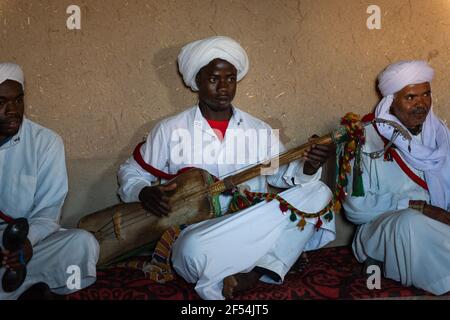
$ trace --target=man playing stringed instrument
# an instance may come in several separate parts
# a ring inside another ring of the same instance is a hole
[[[14,299],[18,298],[45,299],[61,298],[63,294],[68,294],[92,284],[96,278],[96,265],[99,254],[98,242],[93,235],[83,230],[65,230],[60,227],[59,222],[62,206],[68,190],[68,186],[63,141],[56,133],[33,122],[24,116],[24,76],[20,67],[13,63],[0,63],[0,242],[1,248],[0,255],[1,261],[0,278],[2,282],[0,289],[0,300]],[[11,221],[19,218],[28,220],[29,231],[22,248],[16,251],[10,251],[5,248],[5,234]],[[21,280],[18,288],[11,288],[3,283],[4,275],[9,271],[18,269],[25,264],[27,272],[18,273]],[[78,266],[80,273],[74,289],[67,286],[69,266]]]
[[[438,295],[448,292],[450,287],[450,132],[446,125],[433,113],[431,87],[434,71],[425,61],[403,61],[391,65],[379,75],[379,88],[383,98],[376,108],[375,113],[365,117],[364,121],[369,121],[375,117],[396,122],[406,131],[398,137],[399,131],[388,125],[378,124],[366,128],[366,142],[362,150],[362,173],[364,192],[363,196],[352,196],[354,186],[349,186],[344,208],[350,221],[358,225],[357,231],[353,242],[353,251],[358,261],[382,266],[386,277],[398,281],[407,286],[412,285]],[[353,173],[348,180],[353,180]]]
[[[316,213],[324,210],[332,196],[328,187],[320,181],[321,167],[330,155],[330,146],[311,145],[305,154],[304,160],[297,160],[280,168],[275,174],[258,176],[244,183],[248,191],[264,193],[258,194],[259,202],[247,208],[238,205],[239,212],[193,224],[183,230],[174,244],[172,255],[173,266],[177,273],[190,283],[196,283],[196,292],[204,299],[232,298],[236,293],[253,287],[258,280],[281,283],[284,277],[303,251],[317,249],[335,239],[335,226],[331,211],[326,218],[300,216],[301,212]],[[178,57],[179,69],[187,86],[198,93],[198,104],[179,114],[163,120],[152,130],[144,144],[138,146],[134,153],[119,169],[119,195],[124,202],[140,201],[149,212],[161,217],[170,216],[169,193],[178,187],[175,183],[167,185],[151,185],[159,179],[163,182],[192,167],[205,169],[217,178],[222,179],[250,166],[275,156],[285,150],[274,131],[269,125],[237,108],[232,103],[238,82],[247,74],[249,64],[246,52],[236,41],[227,37],[217,36],[190,43],[183,47]],[[287,190],[279,194],[283,198],[271,201],[267,193],[267,183]],[[226,213],[235,198],[229,194],[223,194],[219,197],[222,214]],[[300,223],[293,222],[301,217]],[[292,212],[287,215],[288,207]],[[256,200],[255,193],[250,194]]]

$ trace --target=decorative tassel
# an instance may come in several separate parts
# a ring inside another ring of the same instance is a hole
[[[306,224],[306,220],[303,218],[302,218],[297,225],[297,227],[301,229],[301,231],[303,231]]]
[[[279,203],[281,204],[279,205],[280,209],[283,213],[287,212],[289,208],[288,208],[287,204],[283,203]]]
[[[233,197],[230,203],[229,208],[229,212],[233,213],[244,209],[249,207],[253,204],[247,199],[247,197],[241,194],[237,191],[233,194]]]
[[[321,228],[322,224],[323,224],[321,219],[319,218],[321,217],[319,217],[317,222],[315,226],[315,227],[317,231]]]
[[[363,182],[362,176],[361,163],[361,150],[359,146],[356,152],[354,164],[353,169],[352,193],[352,196],[359,197],[361,197],[365,195]]]
[[[293,212],[291,212],[290,219],[293,223],[294,222],[297,220],[297,217],[295,213]]]
[[[333,220],[333,214],[330,210],[329,213],[324,216],[325,219],[329,222]]]

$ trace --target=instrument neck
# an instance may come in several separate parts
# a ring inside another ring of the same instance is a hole
[[[282,166],[296,160],[300,159],[308,148],[314,144],[328,145],[340,138],[336,136],[336,132],[320,137],[314,139],[308,142],[290,150],[280,154],[265,162],[257,164],[251,167],[215,183],[210,186],[210,193],[213,195],[219,194],[225,191],[233,188],[242,183],[260,175],[269,175],[274,174],[277,169]]]

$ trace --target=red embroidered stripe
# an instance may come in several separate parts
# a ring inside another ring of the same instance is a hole
[[[423,188],[428,191],[428,187],[426,181],[425,181],[415,174],[407,165],[400,156],[394,149],[390,148],[388,151],[403,171],[407,174],[410,179]]]
[[[410,179],[423,188],[428,191],[428,187],[426,181],[425,181],[415,174],[408,166],[400,156],[395,149],[391,148],[390,147],[387,151],[392,157],[396,162],[402,170]],[[376,116],[372,113],[364,116],[362,119],[363,122],[372,121],[375,117]],[[373,125],[375,129],[378,134],[382,139],[385,146],[388,142],[388,140],[380,134],[377,127],[375,123]]]
[[[186,167],[181,169],[175,174],[169,174],[162,171],[146,163],[142,157],[140,150],[141,146],[146,142],[140,142],[136,147],[133,153],[133,157],[136,162],[145,170],[151,174],[159,178],[162,178],[166,180],[170,180],[174,178],[182,173],[187,171],[193,167]]]
[[[375,119],[375,117],[374,113],[371,113],[367,114],[364,116],[363,117],[361,120],[363,122],[369,122]]]
[[[13,219],[13,218],[7,215],[1,211],[0,212],[0,219],[1,219],[7,223],[11,222]]]

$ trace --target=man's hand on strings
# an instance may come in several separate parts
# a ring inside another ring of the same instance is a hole
[[[29,239],[26,239],[24,246],[22,250],[22,253],[20,251],[10,252],[9,250],[3,249],[1,253],[2,255],[2,266],[4,266],[8,269],[14,269],[19,267],[24,264],[26,264],[29,262],[33,255],[33,249]],[[21,255],[22,254],[22,258]]]
[[[139,199],[146,210],[159,217],[167,216],[171,213],[171,208],[169,203],[169,199],[168,192],[175,190],[177,186],[175,182],[171,184],[166,186],[165,185],[146,187],[142,189],[139,195]]]
[[[308,175],[312,175],[316,173],[321,166],[326,162],[331,155],[333,150],[333,145],[328,145],[312,144],[305,152],[303,156],[304,161],[303,173]],[[308,141],[313,141],[314,139],[319,137],[317,135],[313,135]]]

